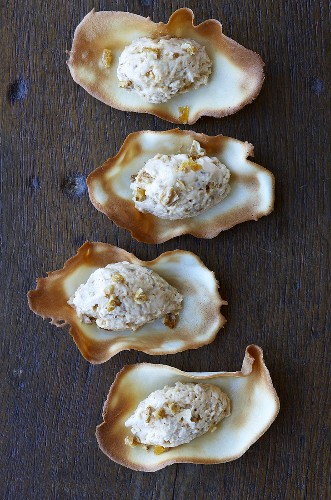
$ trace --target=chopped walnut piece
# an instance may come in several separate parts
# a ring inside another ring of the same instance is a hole
[[[153,178],[148,172],[144,172],[144,170],[139,177],[139,180],[142,181],[149,183],[152,182]]]
[[[177,166],[177,171],[182,171],[186,173],[187,173],[189,169],[188,168],[188,163],[186,161],[182,161],[178,167]]]
[[[102,55],[102,62],[105,68],[109,68],[111,66],[112,58],[112,51],[109,49],[104,49]]]
[[[126,436],[125,439],[125,444],[130,446],[133,447],[134,447],[140,444],[140,442],[138,438],[134,436]]]
[[[154,72],[151,70],[149,71],[144,75],[147,77],[149,77],[155,80],[156,78]]]
[[[132,81],[120,81],[119,86],[119,87],[124,88],[131,88],[132,86]]]
[[[173,414],[177,414],[179,412],[181,408],[180,407],[177,403],[171,402],[173,403],[169,403],[168,406]]]
[[[119,273],[114,273],[112,276],[112,280],[116,283],[123,283],[125,282],[125,278]]]
[[[159,455],[166,451],[166,450],[167,449],[162,446],[156,445],[154,448],[154,453],[155,455]]]
[[[135,195],[136,201],[144,201],[146,198],[146,192],[145,190],[141,188],[137,188]]]
[[[178,312],[177,314],[173,313],[168,313],[163,319],[162,321],[164,325],[172,329],[175,328],[176,325],[178,320]]]
[[[148,406],[146,410],[147,410],[147,414],[146,423],[149,423],[150,421],[153,409],[151,406]]]
[[[160,57],[161,51],[159,48],[151,47],[144,47],[144,49],[143,50],[152,52],[156,54],[156,58],[158,59]]]
[[[171,187],[169,191],[169,189],[164,189],[160,196],[160,201],[162,204],[167,206],[170,205],[175,202],[179,198],[177,193],[174,188]]]
[[[181,189],[185,190],[186,188],[186,184],[182,181],[177,179],[176,182],[176,186],[177,186]]]
[[[197,52],[197,48],[193,45],[189,43],[186,43],[182,44],[182,49],[183,49],[191,55],[193,55]]]
[[[188,157],[190,158],[186,161],[182,161],[178,168],[179,171],[183,171],[186,173],[191,170],[196,171],[198,171],[202,169],[202,166],[194,161],[192,157]]]
[[[194,162],[192,158],[189,158],[189,165],[191,169],[191,170],[196,171],[198,171],[202,169],[202,166],[199,164],[195,162]]]
[[[111,294],[113,294],[114,290],[114,285],[112,285],[108,287],[105,291],[105,296],[108,298],[110,298]]]
[[[178,106],[179,114],[179,119],[182,124],[186,124],[188,123],[189,111],[189,106],[180,106],[179,108]]]
[[[141,304],[145,302],[146,302],[147,298],[146,294],[143,292],[142,288],[139,288],[135,294],[134,299],[136,303]]]
[[[166,417],[167,414],[166,413],[165,409],[161,407],[155,414],[155,416],[157,419],[161,419]]]
[[[107,307],[107,310],[110,312],[114,310],[116,306],[120,306],[122,304],[116,295],[111,295],[110,298],[109,303]]]

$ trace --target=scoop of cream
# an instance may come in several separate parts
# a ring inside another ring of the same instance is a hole
[[[133,41],[129,46],[125,47],[119,58],[119,62],[117,70],[117,76],[122,87],[136,91],[145,100],[150,103],[160,103],[165,102],[177,93],[183,93],[207,83],[212,64],[204,47],[197,42],[189,39],[164,37],[157,39],[145,37]]]
[[[75,309],[80,320],[85,323],[90,323],[95,320],[97,325],[101,328],[109,330],[137,329],[145,324],[158,318],[163,318],[164,323],[171,327],[175,327],[175,318],[181,308],[182,296],[177,290],[155,272],[145,267],[127,262],[110,264],[93,272],[85,284],[81,284],[74,294],[70,298],[68,303]]]
[[[130,186],[133,191],[133,200],[137,209],[141,212],[146,212],[165,219],[182,219],[194,216],[217,204],[227,196],[230,191],[229,181],[230,177],[230,170],[215,157],[206,156],[205,152],[197,141],[193,141],[189,154],[164,155],[158,154],[146,162],[145,166],[139,171]]]
[[[171,387],[166,386],[162,389],[152,392],[146,399],[139,403],[138,407],[125,423],[125,427],[130,427],[135,440],[127,438],[127,444],[137,444],[152,445],[165,448],[175,447],[188,442],[209,431],[213,431],[218,423],[230,414],[230,399],[217,386],[210,384],[177,383]]]

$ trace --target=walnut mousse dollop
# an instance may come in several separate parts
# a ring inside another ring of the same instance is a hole
[[[74,308],[81,321],[85,323],[91,323],[95,321],[100,328],[113,331],[126,329],[137,330],[145,324],[159,318],[172,329],[176,326],[177,318],[183,298],[179,292],[165,280],[149,268],[127,262],[110,264],[93,272],[85,284],[81,284],[74,294],[70,297],[68,304]]]
[[[164,103],[176,94],[189,91],[207,83],[211,70],[212,64],[204,46],[194,40],[183,38],[162,37],[157,39],[142,37],[134,41],[124,49],[120,56],[117,71],[117,76],[120,82],[120,86],[135,91],[145,100],[150,103]]]
[[[137,175],[132,177],[130,187],[133,192],[133,200],[138,211],[152,214],[160,218],[177,220],[192,217],[217,204],[225,198],[230,191],[229,181],[230,177],[230,170],[220,162],[218,158],[207,156],[198,141],[193,140],[189,154],[164,155],[158,154],[148,160],[143,168],[139,171]]]
[[[154,453],[159,454],[167,449],[187,443],[209,431],[213,432],[221,420],[230,415],[230,401],[227,395],[216,386],[211,384],[198,384],[177,382],[173,387],[166,386],[162,389],[153,392],[139,404],[135,411],[125,423],[125,427],[131,427],[132,435],[125,438],[125,444],[133,446],[140,444],[146,447],[155,446]]]

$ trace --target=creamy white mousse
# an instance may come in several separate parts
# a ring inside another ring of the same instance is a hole
[[[156,39],[142,37],[134,41],[124,49],[120,56],[117,71],[117,76],[120,82],[120,86],[135,91],[145,100],[150,103],[164,103],[176,94],[189,91],[207,83],[211,70],[212,64],[204,47],[194,40],[188,39],[163,37]]]
[[[132,445],[141,444],[148,446],[152,445],[157,447],[168,448],[175,447],[187,443],[209,431],[215,430],[220,421],[230,414],[230,399],[217,386],[210,384],[177,383],[173,387],[166,386],[162,389],[152,392],[145,400],[141,401],[135,411],[125,423],[125,427],[131,427],[132,436],[126,438],[126,444]],[[161,448],[155,452],[162,452]]]
[[[161,317],[164,323],[171,328],[174,328],[183,297],[175,288],[151,269],[138,265],[125,262],[110,264],[93,272],[86,283],[82,284],[70,298],[68,302],[75,310],[81,321],[85,323],[95,322],[101,328],[109,330],[118,330],[129,329],[136,330],[145,324]]]
[[[164,155],[158,154],[147,161],[145,165],[132,180],[130,187],[133,192],[133,200],[138,211],[145,213],[150,213],[160,218],[169,219],[182,219],[192,217],[215,205],[224,199],[230,191],[230,170],[220,162],[218,158],[208,156],[198,142],[194,140],[189,154]]]

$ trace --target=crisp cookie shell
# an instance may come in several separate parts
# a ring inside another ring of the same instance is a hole
[[[173,130],[163,132],[147,131],[134,132],[128,136],[117,154],[91,173],[86,180],[91,201],[96,208],[103,213],[117,225],[130,231],[133,237],[139,241],[147,243],[161,243],[183,234],[189,234],[201,238],[214,238],[221,232],[245,221],[256,220],[270,213],[274,206],[274,175],[263,167],[246,158],[255,156],[252,144],[221,135],[209,136],[191,131]],[[225,199],[213,207],[200,214],[190,218],[177,220],[162,219],[148,213],[141,213],[135,208],[130,187],[130,176],[138,173],[147,160],[158,154],[169,154],[188,153],[194,139],[205,149],[208,156],[216,156],[230,171],[230,192]]]
[[[134,470],[153,472],[175,463],[215,464],[232,461],[243,455],[248,448],[262,436],[276,418],[280,406],[278,397],[272,383],[269,372],[264,362],[262,349],[255,345],[250,345],[246,349],[241,372],[188,373],[166,365],[158,365],[145,363],[126,366],[118,373],[110,389],[103,411],[103,422],[96,428],[96,436],[101,450],[114,461]],[[152,449],[148,452],[140,446],[132,448],[124,443],[128,430],[124,424],[140,402],[152,392],[167,385],[173,385],[176,381],[200,383],[210,383],[216,385],[229,396],[231,403],[231,414],[219,424],[214,432],[205,434],[186,444],[168,450],[160,455],[155,455]]]
[[[76,28],[72,46],[67,63],[73,79],[93,96],[116,109],[152,114],[174,123],[182,123],[179,116],[179,107],[189,106],[188,124],[193,124],[202,116],[223,117],[234,113],[255,99],[260,92],[264,79],[263,62],[260,56],[254,52],[245,48],[222,33],[222,25],[216,20],[210,19],[197,26],[193,25],[194,16],[192,10],[183,7],[172,14],[167,24],[154,22],[149,19],[132,13],[105,11],[100,12],[90,11]],[[205,47],[213,64],[212,73],[207,84],[186,93],[176,95],[166,103],[152,104],[146,102],[134,92],[129,92],[119,86],[117,75],[118,59],[124,48],[134,40],[143,36],[151,37],[170,36],[193,39]],[[102,63],[102,53],[105,48],[110,49],[113,57],[111,67],[105,69]]]
[[[152,261],[141,261],[131,253],[110,244],[86,242],[78,251],[76,255],[67,261],[62,269],[48,273],[47,278],[37,278],[37,288],[28,292],[29,309],[42,317],[51,319],[51,323],[59,327],[70,325],[70,333],[82,354],[87,360],[94,364],[103,363],[122,350],[134,349],[152,355],[169,354],[197,348],[212,342],[226,321],[220,310],[221,306],[227,304],[220,296],[218,290],[218,283],[213,272],[208,269],[194,253],[178,250],[163,253]],[[145,325],[137,331],[126,330],[113,332],[98,328],[95,323],[87,324],[80,322],[76,312],[67,302],[80,284],[85,282],[93,271],[110,263],[126,261],[148,267],[156,272],[183,295],[183,305],[175,328],[171,329],[164,325],[159,319]]]

